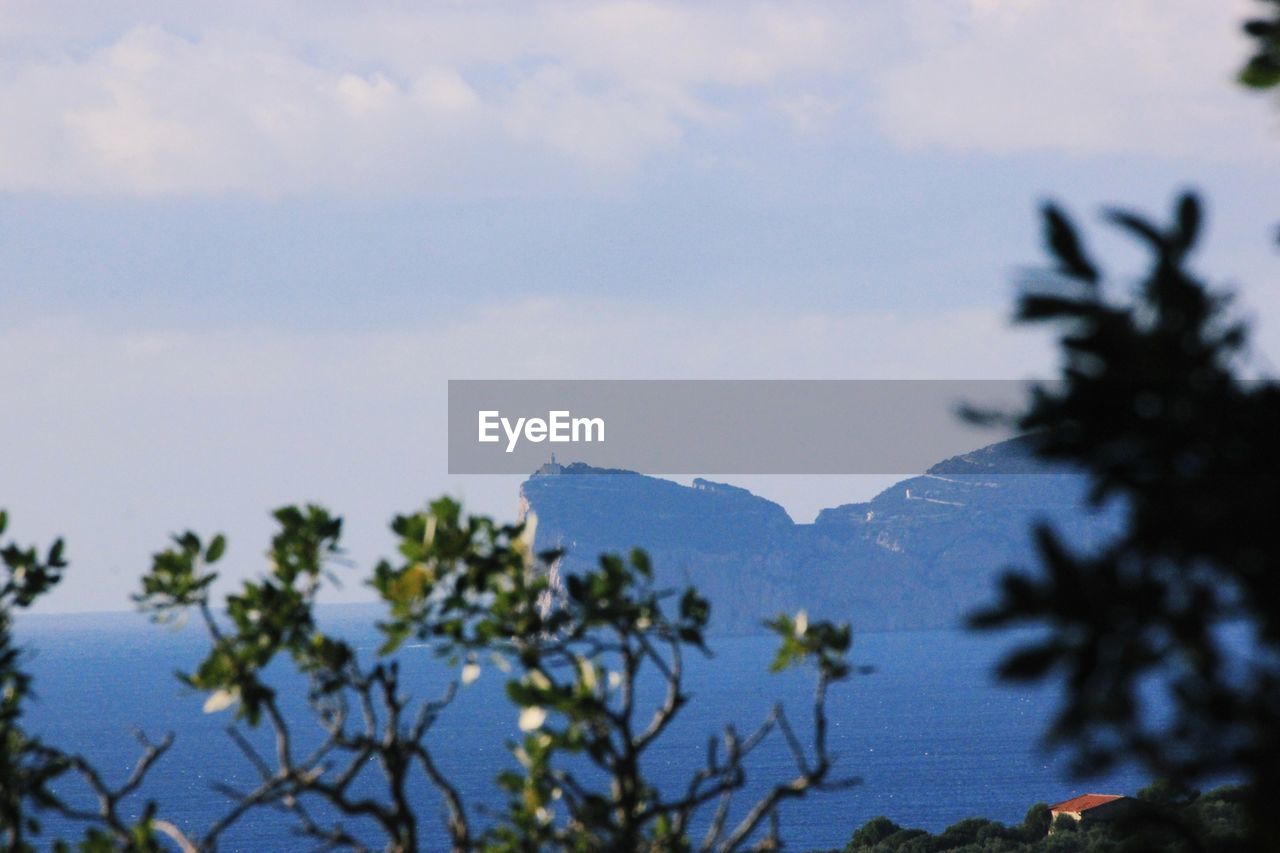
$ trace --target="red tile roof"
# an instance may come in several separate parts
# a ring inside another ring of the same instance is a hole
[[[1086,794],[1049,806],[1050,810],[1054,812],[1070,812],[1079,813],[1116,800],[1123,799],[1123,795],[1091,794]]]

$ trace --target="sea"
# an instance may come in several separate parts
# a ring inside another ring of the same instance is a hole
[[[973,815],[1016,824],[1037,801],[1056,802],[1084,792],[1133,793],[1149,781],[1139,769],[1123,766],[1100,778],[1074,779],[1064,755],[1046,750],[1041,740],[1058,698],[1052,688],[997,684],[992,666],[1019,638],[1013,634],[981,635],[958,629],[857,634],[852,662],[872,670],[831,688],[828,704],[830,752],[836,756],[835,776],[858,777],[856,786],[787,802],[781,809],[781,836],[788,850],[838,850],[861,824],[878,815],[931,832]],[[155,740],[173,732],[175,744],[154,768],[125,811],[138,815],[147,799],[159,802],[159,814],[196,835],[229,810],[226,789],[250,789],[258,773],[226,733],[235,711],[203,712],[206,696],[181,685],[174,672],[194,669],[207,647],[207,637],[193,624],[180,628],[153,624],[139,613],[23,616],[16,633],[26,651],[25,668],[34,674],[36,696],[27,707],[26,725],[55,746],[87,756],[113,784],[126,779],[139,753],[136,732]],[[752,732],[780,700],[802,739],[810,734],[813,680],[809,672],[768,673],[776,641],[766,636],[711,637],[712,656],[687,659],[689,705],[646,757],[645,770],[664,792],[679,793],[706,759],[708,741],[732,724],[739,733]],[[504,673],[486,664],[478,680],[460,689],[425,739],[438,764],[460,791],[481,827],[505,801],[493,778],[515,764],[507,745],[518,737],[517,712],[504,696]],[[283,851],[319,849],[319,845],[294,833],[286,816],[266,809],[249,813],[222,838],[221,851]],[[421,643],[398,652],[405,692],[417,701],[437,698],[460,672]],[[750,757],[747,788],[734,801],[738,816],[763,789],[796,773],[791,753],[776,735]],[[322,627],[353,642],[368,660],[379,646],[372,607],[352,605],[321,608]],[[304,685],[283,666],[273,675],[287,701],[284,709],[303,746],[319,737],[317,727],[303,699]],[[421,809],[424,850],[447,849],[441,801],[425,783],[414,795]],[[44,813],[42,846],[58,836],[77,836],[81,827]],[[82,787],[64,782],[59,792],[80,805],[90,804]],[[367,825],[347,823],[348,828],[377,842]],[[656,702],[656,682],[641,697]],[[265,748],[265,731],[252,735]]]

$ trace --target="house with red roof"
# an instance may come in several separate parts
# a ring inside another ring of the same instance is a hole
[[[1122,795],[1088,793],[1049,806],[1052,817],[1055,821],[1060,815],[1066,815],[1081,823],[1089,823],[1113,820],[1121,816],[1132,804],[1132,800]]]

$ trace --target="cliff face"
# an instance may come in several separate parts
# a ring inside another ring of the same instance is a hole
[[[583,465],[545,466],[522,485],[521,504],[538,515],[537,546],[568,550],[560,570],[569,573],[594,563],[599,553],[643,547],[651,554],[660,585],[676,587],[692,582],[712,600],[713,631],[754,632],[768,615],[805,608],[815,617],[848,620],[859,630],[948,627],[960,623],[965,613],[995,596],[994,578],[1009,564],[1030,565],[1036,558],[1030,527],[1036,521],[1050,521],[1078,548],[1104,542],[1119,521],[1118,512],[1094,513],[1085,508],[1083,478],[1042,467],[1018,442],[1006,442],[939,463],[922,476],[904,480],[869,501],[823,510],[813,524],[795,524],[781,507],[738,487],[696,479],[691,487],[626,471],[596,469]]]

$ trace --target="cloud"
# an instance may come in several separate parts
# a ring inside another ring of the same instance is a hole
[[[909,150],[945,148],[999,154],[1047,150],[1087,156],[1137,153],[1214,159],[1251,157],[1270,149],[1276,132],[1271,112],[1229,82],[1247,48],[1238,32],[1252,0],[1078,0],[900,0],[858,4],[825,0],[716,0],[698,4],[656,0],[437,4],[273,3],[166,4],[148,0],[83,9],[82,4],[13,2],[0,30],[0,190],[132,194],[193,193],[389,195],[437,198],[489,198],[516,194],[615,193],[632,185],[656,164],[695,168],[749,168],[754,159],[779,157],[817,137],[862,153],[869,137]]]
[[[533,184],[544,190],[565,179],[588,185],[624,181],[653,157],[679,147],[693,129],[734,125],[737,111],[723,103],[716,91],[756,91],[803,101],[813,78],[845,64],[842,16],[819,14],[819,6],[768,3],[685,5],[632,0],[626,2],[442,5],[427,8],[300,5],[287,14],[244,11],[194,17],[156,6],[134,20],[109,18],[94,38],[37,15],[29,30],[0,34],[12,57],[0,70],[0,189],[66,192],[167,193],[241,192],[268,195],[316,190],[485,195]]]
[[[1247,51],[1239,26],[1257,6],[1249,0],[1204,3],[1197,0],[1078,0],[1068,3],[1051,0],[948,0],[912,4],[916,36],[907,56],[881,73],[875,110],[884,131],[902,146],[974,150],[1003,155],[1032,149],[1087,154],[1133,153],[1218,159],[1270,155],[1274,150],[1276,126],[1270,112],[1230,82]]]
[[[192,41],[157,27],[140,27],[82,58],[28,66],[8,78],[0,99],[0,120],[23,133],[5,134],[8,143],[0,161],[0,183],[10,189],[138,193],[243,191],[269,193],[388,180],[398,172],[397,155],[408,157],[410,141],[417,140],[437,169],[448,159],[454,140],[478,115],[477,97],[457,75],[445,69],[425,70],[408,84],[395,82],[383,72],[319,67],[271,42],[248,39],[224,30]]]

